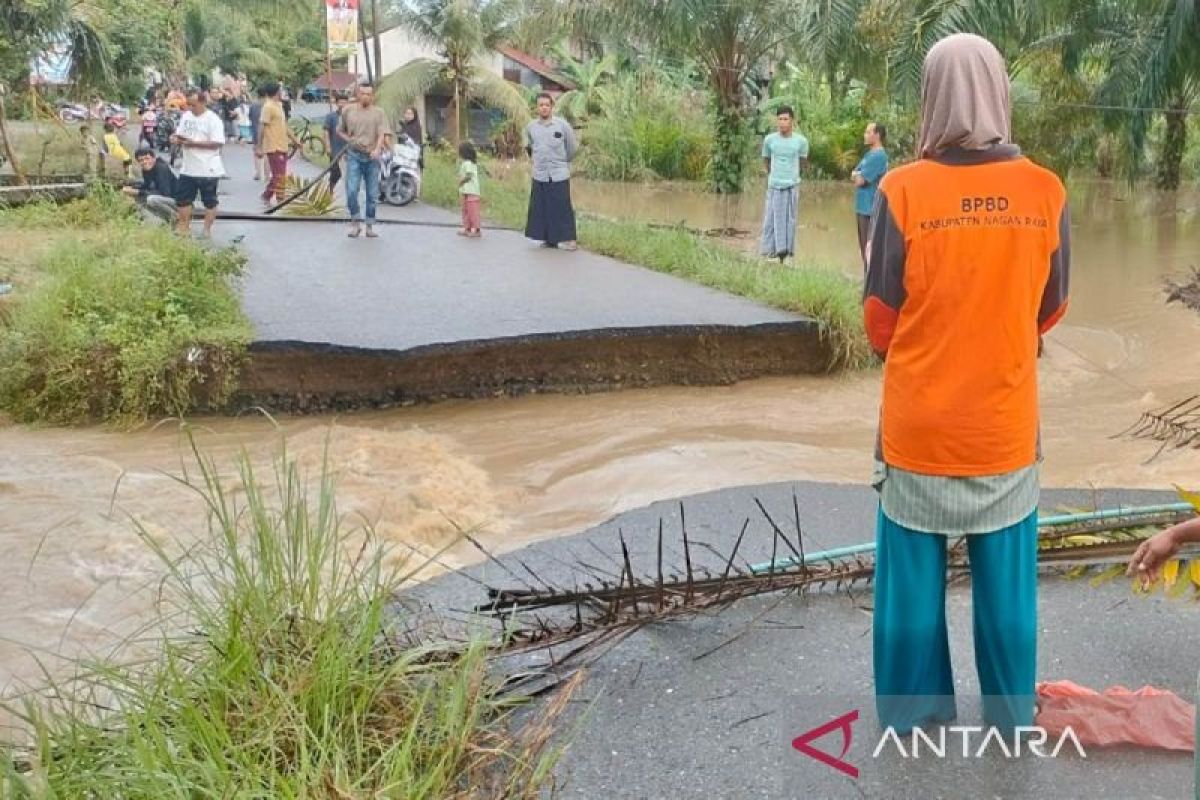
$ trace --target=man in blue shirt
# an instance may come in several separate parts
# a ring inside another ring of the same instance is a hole
[[[855,207],[859,248],[866,264],[866,246],[869,234],[871,217],[877,189],[879,182],[888,169],[888,158],[884,147],[886,140],[886,127],[877,121],[867,124],[864,134],[864,143],[869,148],[854,170],[851,177],[855,187]]]

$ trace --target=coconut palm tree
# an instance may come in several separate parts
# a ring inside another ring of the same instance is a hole
[[[515,85],[478,66],[479,59],[491,56],[493,49],[507,40],[520,7],[518,0],[412,0],[401,24],[419,41],[435,49],[440,59],[417,58],[384,77],[378,89],[381,104],[396,111],[438,85],[448,85],[451,91],[453,112],[452,142],[457,145],[463,137],[463,104],[473,100],[501,111],[510,121],[521,124],[528,119],[529,109],[524,97]]]
[[[592,21],[593,29],[605,31],[628,42],[665,55],[694,60],[703,79],[714,95],[713,121],[715,146],[711,172],[714,189],[719,192],[740,192],[747,161],[748,120],[752,113],[744,87],[778,46],[795,35],[795,23],[805,0],[600,0],[575,0],[578,14]]]

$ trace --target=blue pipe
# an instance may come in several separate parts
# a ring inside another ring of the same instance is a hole
[[[1184,502],[1126,508],[1107,509],[1096,511],[1043,517],[1039,521],[1039,528],[1044,529],[1107,519],[1132,518],[1162,514],[1195,511],[1194,505]],[[861,554],[874,552],[876,544],[871,542],[805,554],[805,563],[836,560]],[[800,559],[794,556],[774,560],[750,566],[750,571],[755,574],[763,574],[772,572],[772,562],[776,571],[800,564]]]

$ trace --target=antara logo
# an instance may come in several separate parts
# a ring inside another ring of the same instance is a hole
[[[1022,757],[1022,742],[1027,753],[1039,758],[1056,757],[1066,744],[1070,744],[1080,758],[1087,758],[1083,746],[1071,727],[1065,727],[1050,750],[1048,746],[1049,734],[1045,729],[1033,726],[1015,728],[1013,746],[997,729],[977,726],[943,726],[933,737],[918,727],[909,732],[910,744],[906,749],[904,739],[893,727],[887,727],[870,757],[875,758],[890,744],[902,758],[920,758],[924,749],[926,757],[946,758],[948,750],[952,755],[954,750],[948,747],[947,737],[960,736],[962,758],[981,758],[991,749],[999,750],[1007,758]],[[859,710],[854,710],[808,731],[793,739],[791,746],[802,753],[855,779],[859,777],[859,769],[845,759],[852,743],[852,725],[859,719]],[[836,731],[841,731],[841,749],[838,756],[816,747],[812,743]],[[976,748],[972,746],[972,734],[983,734]]]
[[[859,719],[859,710],[854,710],[796,737],[792,742],[793,747],[804,754],[840,771],[855,779],[859,778],[859,770],[853,765],[843,760],[850,748],[852,741],[852,724]],[[810,743],[824,736],[836,730],[842,730],[842,747],[840,755],[835,757],[824,751],[815,748]]]

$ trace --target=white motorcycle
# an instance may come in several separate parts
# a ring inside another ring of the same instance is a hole
[[[401,132],[390,153],[385,153],[381,162],[380,196],[383,201],[395,206],[403,206],[409,204],[419,195],[421,178],[420,159],[421,147]]]

